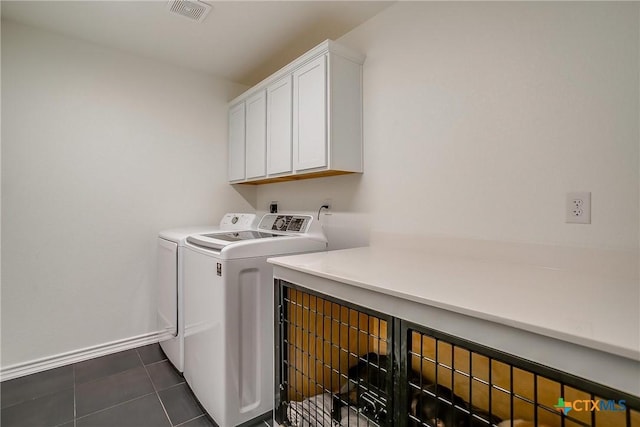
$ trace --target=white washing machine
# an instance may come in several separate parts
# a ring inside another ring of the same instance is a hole
[[[255,227],[258,217],[254,214],[241,214],[227,213],[221,220],[219,226],[212,226],[194,227],[166,230],[159,233],[157,259],[158,271],[157,286],[157,317],[160,345],[168,358],[178,371],[183,372],[184,368],[184,310],[182,280],[182,252],[187,237],[195,233],[209,233],[222,230],[245,229]]]
[[[184,373],[187,382],[202,405],[220,427],[236,426],[263,415],[273,409],[274,288],[272,266],[265,261],[270,256],[326,250],[327,242],[319,222],[309,215],[266,214],[256,228],[236,232],[195,234],[186,239],[183,256],[185,308]]]

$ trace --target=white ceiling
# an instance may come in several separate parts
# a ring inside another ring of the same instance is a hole
[[[202,24],[168,12],[166,1],[1,1],[2,18],[45,29],[127,51],[143,56],[162,60],[222,77],[240,83],[253,85],[325,39],[337,39],[395,2],[384,1],[206,1],[214,7]]]

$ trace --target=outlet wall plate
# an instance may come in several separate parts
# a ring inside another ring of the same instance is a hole
[[[578,191],[576,192],[571,192],[567,193],[566,198],[565,210],[566,212],[566,223],[589,224],[591,223],[591,192]]]

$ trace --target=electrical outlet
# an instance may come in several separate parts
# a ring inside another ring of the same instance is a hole
[[[326,215],[331,215],[332,203],[332,199],[324,199],[322,203],[322,206],[327,206],[327,208],[323,209],[323,213]]]
[[[591,192],[569,192],[566,196],[566,223],[591,224]]]

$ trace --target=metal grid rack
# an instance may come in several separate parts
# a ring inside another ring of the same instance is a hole
[[[336,299],[281,280],[276,280],[275,352],[275,421],[285,426],[374,426],[449,427],[510,427],[513,420],[526,420],[525,424],[512,424],[516,427],[640,427],[640,398],[592,382],[497,350]]]
[[[502,421],[521,419],[531,422],[530,426],[545,427],[640,427],[640,399],[568,374],[501,352],[420,326],[402,322],[401,335],[407,339],[402,365],[403,375],[407,385],[405,389],[407,424],[413,426],[472,427],[497,425]]]
[[[286,282],[279,282],[282,286],[276,285],[277,308],[275,329],[276,353],[276,385],[275,418],[280,425],[348,426],[383,426],[391,424],[392,392],[392,357],[386,354],[391,346],[391,317],[343,301],[339,301]]]

